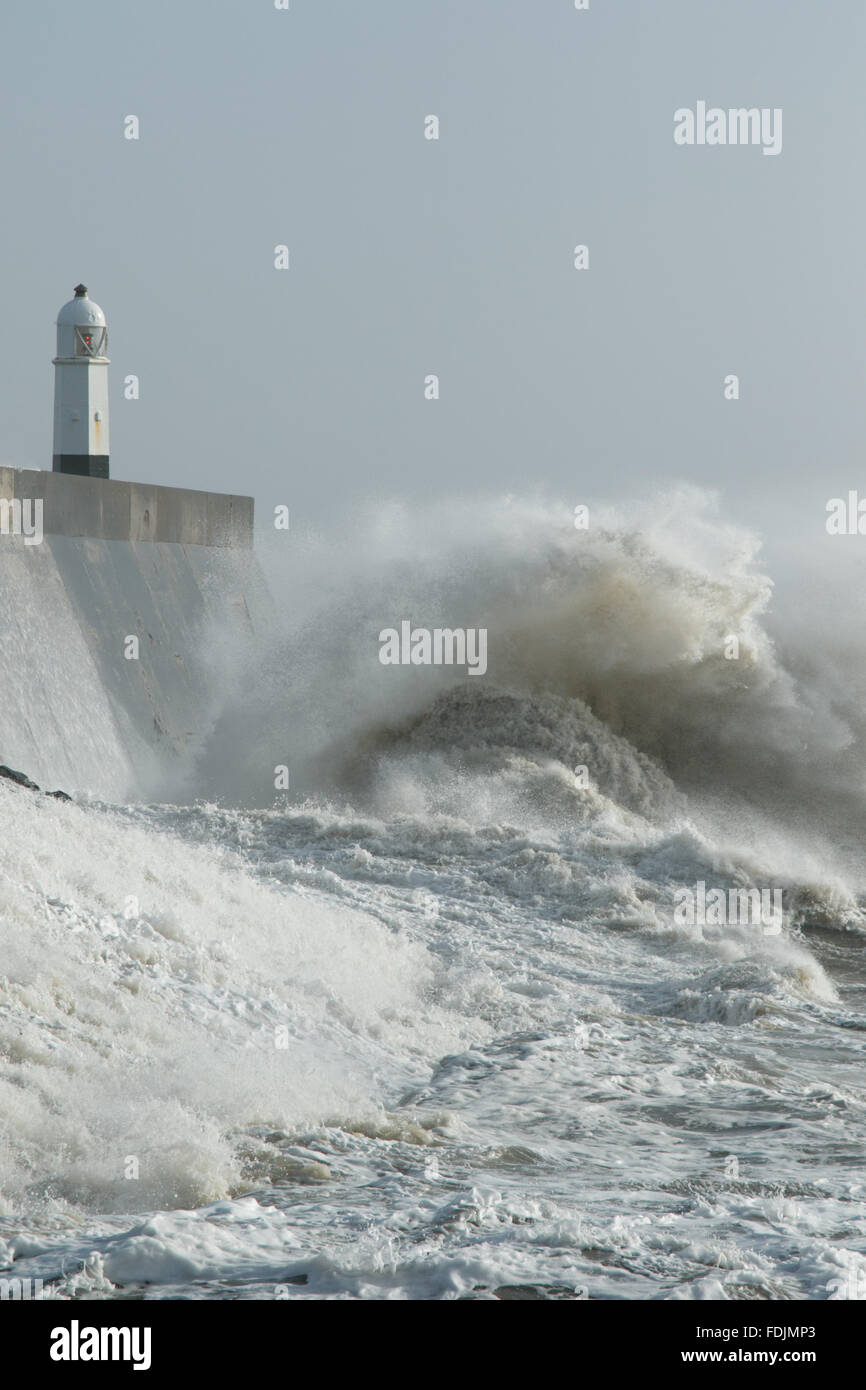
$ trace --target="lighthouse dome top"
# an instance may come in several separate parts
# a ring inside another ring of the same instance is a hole
[[[106,327],[106,321],[104,313],[100,306],[89,298],[86,285],[80,284],[75,287],[75,296],[60,309],[57,318],[57,326],[66,326],[87,325],[97,327]]]

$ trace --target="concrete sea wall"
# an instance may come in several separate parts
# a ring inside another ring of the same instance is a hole
[[[173,778],[181,795],[183,774],[219,710],[225,685],[243,669],[244,651],[267,626],[273,606],[252,550],[252,500],[62,475],[4,470],[0,470],[0,498],[43,498],[44,538],[30,544],[26,535],[0,534],[0,586],[5,616],[0,628],[0,762],[22,770],[41,784],[118,800],[169,794]],[[141,528],[149,528],[155,539],[141,539]]]

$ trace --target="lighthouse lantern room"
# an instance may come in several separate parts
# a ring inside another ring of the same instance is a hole
[[[53,471],[103,478],[109,477],[109,426],[107,332],[105,316],[101,308],[89,298],[86,285],[75,286],[74,298],[62,307],[57,318],[57,355],[53,360],[55,376]]]

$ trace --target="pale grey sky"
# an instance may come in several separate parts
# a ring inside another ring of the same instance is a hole
[[[594,0],[584,14],[569,0],[293,0],[287,13],[268,0],[48,0],[4,6],[0,27],[2,224],[7,330],[0,341],[0,462],[51,467],[53,318],[82,278],[108,315],[112,380],[112,477],[254,493],[260,512],[287,501],[297,522],[319,525],[378,499],[541,489],[562,498],[631,496],[677,478],[720,487],[730,515],[810,528],[827,499],[864,479],[866,365],[863,144],[866,12],[860,0]],[[768,159],[756,148],[679,148],[673,142],[673,110],[696,103],[783,108],[783,153]],[[741,401],[722,399],[725,373],[741,375]],[[590,245],[590,271],[572,269],[574,244]],[[140,375],[141,401],[123,400],[122,378]],[[291,270],[273,269],[275,244],[290,245]],[[441,400],[424,401],[426,374],[441,376]],[[440,117],[441,140],[424,140],[424,117]],[[140,141],[123,139],[127,114],[140,117]]]

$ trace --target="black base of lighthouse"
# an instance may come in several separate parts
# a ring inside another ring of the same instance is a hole
[[[70,474],[108,479],[109,475],[109,456],[73,455],[53,455],[53,471]]]

